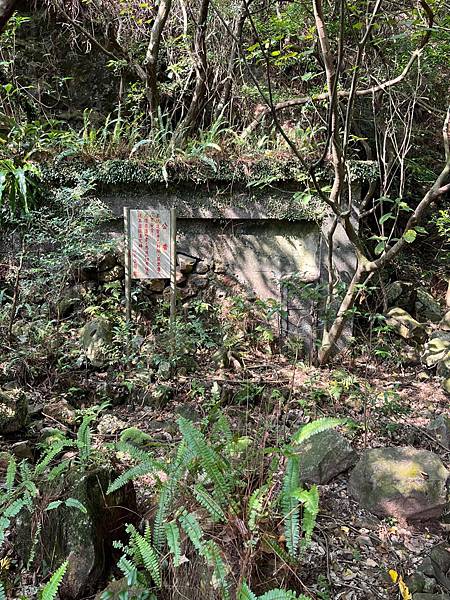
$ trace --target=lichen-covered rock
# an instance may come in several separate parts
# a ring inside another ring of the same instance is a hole
[[[406,311],[399,307],[390,309],[386,316],[386,323],[399,335],[405,339],[409,340],[424,341],[426,338],[426,329],[424,324],[420,323],[415,319]]]
[[[18,388],[3,390],[0,391],[0,434],[7,434],[19,431],[25,427],[28,419],[28,401],[24,391]]]
[[[438,326],[440,330],[445,331],[450,331],[450,310],[445,313],[445,314],[441,321],[439,322]]]
[[[396,306],[408,311],[414,311],[417,294],[416,288],[412,282],[400,281],[395,281],[387,285],[386,290],[386,296],[388,307]]]
[[[111,327],[108,321],[102,318],[96,318],[85,325],[82,331],[82,343],[87,357],[94,366],[102,366],[105,358],[108,346],[111,340]]]
[[[426,343],[422,355],[422,360],[428,367],[432,367],[444,360],[450,351],[450,332],[436,331]]]
[[[88,596],[97,589],[100,582],[111,566],[112,558],[112,542],[124,535],[124,526],[131,518],[136,508],[134,487],[130,484],[109,495],[106,492],[110,482],[116,476],[107,467],[100,467],[86,473],[75,467],[60,481],[49,483],[41,492],[41,497],[47,497],[53,501],[73,498],[85,506],[85,512],[76,507],[66,506],[63,501],[56,509],[40,513],[43,523],[35,565],[44,562],[52,571],[65,560],[70,562],[60,590],[61,597],[72,600]],[[18,538],[16,542],[16,549],[23,560],[27,562],[32,544],[32,519],[27,511],[20,515],[17,524]]]
[[[311,437],[307,442],[302,445],[302,450],[300,456],[300,476],[301,480],[307,483],[326,484],[341,473],[346,471],[354,465],[357,459],[357,454],[342,435],[336,431],[332,430],[328,430]]]
[[[447,482],[449,473],[437,455],[431,452],[410,447],[390,447],[367,450],[351,474],[349,485],[349,492],[359,503],[364,508],[379,516],[391,516],[413,520],[426,520],[440,517],[447,503]]]
[[[430,321],[436,323],[440,321],[442,317],[442,312],[440,304],[435,300],[433,296],[422,288],[417,288],[417,297],[415,305],[416,315],[424,321]]]

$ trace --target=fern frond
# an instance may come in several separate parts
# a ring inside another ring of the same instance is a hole
[[[6,592],[4,586],[2,582],[0,582],[0,600],[7,600]]]
[[[214,521],[219,522],[226,522],[226,516],[224,512],[220,506],[201,484],[196,484],[198,485],[194,485],[193,493],[199,504],[205,508],[208,512]]]
[[[126,558],[123,554],[117,563],[118,567],[126,579],[128,586],[132,586],[136,584],[138,579],[138,572],[136,567],[131,561]]]
[[[17,464],[15,459],[16,458],[12,456],[9,460],[7,468],[6,477],[6,490],[7,494],[11,493],[14,487],[15,478],[17,470]]]
[[[88,461],[90,457],[92,448],[91,447],[91,434],[90,423],[96,418],[92,415],[88,414],[83,417],[83,419],[79,429],[77,433],[77,445],[79,453],[80,462],[84,463]]]
[[[173,563],[175,567],[180,566],[181,557],[181,553],[180,534],[178,527],[175,521],[171,521],[164,524],[165,533],[169,549],[173,557]]]
[[[149,473],[156,473],[159,469],[159,465],[156,461],[148,462],[138,464],[132,467],[123,473],[112,482],[109,486],[107,490],[107,494],[110,494],[119,489],[125,485],[129,482],[134,480],[141,476],[145,475]]]
[[[302,525],[302,530],[304,535],[301,544],[303,550],[307,548],[310,544],[317,517],[319,510],[319,493],[317,488],[314,484],[309,490],[301,490],[293,495],[303,504]]]
[[[295,592],[287,590],[277,589],[273,589],[259,597],[259,600],[310,600],[305,595],[298,596]]]
[[[164,524],[172,502],[180,481],[183,477],[186,471],[188,465],[191,459],[191,456],[184,442],[179,445],[174,461],[167,472],[168,477],[161,490],[158,502],[158,508],[155,517],[153,529],[153,544],[158,550],[162,549],[164,542]]]
[[[4,518],[6,517],[1,516],[0,519],[0,549],[4,543],[6,531],[10,525],[10,519]]]
[[[65,448],[73,445],[69,440],[62,440],[57,442],[51,447],[46,451],[43,457],[36,465],[34,471],[34,475],[37,476],[42,475],[47,467],[56,456]]]
[[[4,510],[2,515],[5,519],[9,519],[13,518],[18,515],[21,510],[26,506],[26,500],[23,498],[18,498],[13,502]]]
[[[61,583],[63,579],[67,569],[68,565],[68,561],[65,561],[55,572],[52,576],[50,580],[43,588],[40,594],[40,600],[54,600],[58,592]]]
[[[289,553],[292,558],[297,558],[298,548],[300,538],[299,517],[299,502],[293,494],[299,489],[299,475],[300,461],[298,456],[293,456],[288,458],[284,475],[280,501],[284,523],[284,532],[286,539],[286,543]]]
[[[212,540],[208,540],[203,546],[202,553],[208,564],[213,567],[213,582],[215,586],[220,589],[222,600],[230,600],[229,583],[227,580],[227,574],[224,562],[218,545]]]
[[[195,548],[202,555],[203,547],[203,531],[196,517],[193,513],[187,513],[187,511],[183,511],[185,512],[179,516],[179,521],[183,530],[184,531]]]
[[[219,504],[225,504],[229,503],[229,496],[231,488],[222,471],[222,461],[214,450],[207,442],[204,436],[199,430],[195,428],[192,422],[180,416],[177,422],[187,446],[197,458],[205,472],[214,485],[214,492]]]
[[[247,511],[247,520],[248,526],[251,531],[255,530],[257,521],[261,518],[263,514],[265,497],[269,489],[268,483],[255,490],[251,495],[248,502]]]
[[[310,422],[299,429],[292,439],[292,445],[300,445],[313,436],[326,430],[345,424],[347,420],[343,419],[330,417],[326,417]]]
[[[251,590],[248,586],[246,582],[244,581],[238,593],[238,595],[237,600],[257,600],[256,596]]]
[[[264,536],[264,541],[273,551],[278,558],[286,564],[289,565],[293,564],[293,559],[276,540],[267,535]]]
[[[140,556],[145,567],[151,576],[157,587],[160,588],[162,584],[162,580],[159,562],[156,553],[151,544],[146,541],[147,540],[136,531],[133,535],[133,541],[136,545],[139,551]]]

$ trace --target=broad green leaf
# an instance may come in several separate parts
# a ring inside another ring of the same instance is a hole
[[[404,233],[402,237],[408,243],[413,243],[415,240],[417,236],[417,232],[413,229],[410,229]]]

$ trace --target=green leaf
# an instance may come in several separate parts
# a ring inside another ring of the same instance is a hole
[[[175,521],[171,521],[164,524],[167,542],[171,553],[173,557],[173,563],[175,567],[180,566],[181,556],[180,535],[178,527]]]
[[[162,578],[158,558],[155,551],[150,543],[143,537],[139,533],[135,531],[133,535],[133,539],[138,549],[144,565],[148,572],[159,589],[162,584]]]
[[[386,245],[386,242],[384,241],[380,241],[376,246],[374,250],[374,252],[377,256],[378,255],[382,254],[385,249]]]
[[[14,485],[15,478],[17,469],[17,465],[16,461],[14,457],[11,457],[8,463],[6,475],[6,491],[8,494],[12,492]]]
[[[256,595],[252,592],[245,581],[244,581],[238,593],[237,600],[257,600],[257,599]]]
[[[82,512],[83,514],[87,514],[87,510],[86,508],[81,502],[74,498],[68,498],[65,502],[66,507],[76,508]]]
[[[63,503],[63,501],[61,500],[55,500],[57,501],[53,501],[48,504],[45,510],[48,511],[56,509],[60,507]]]
[[[390,219],[394,219],[394,215],[390,212],[383,215],[382,216],[379,220],[379,224],[381,225],[383,224]]]
[[[67,569],[68,565],[68,561],[65,561],[55,572],[52,576],[49,582],[45,585],[40,594],[40,600],[53,600],[56,598],[59,588]]]
[[[404,233],[402,237],[408,243],[413,243],[415,240],[417,236],[417,232],[413,229],[410,229],[405,232]]]
[[[300,445],[311,437],[326,430],[337,427],[346,423],[346,419],[337,418],[329,417],[318,419],[309,423],[304,426],[293,435],[292,442],[295,445]]]

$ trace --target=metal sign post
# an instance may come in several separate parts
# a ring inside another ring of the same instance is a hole
[[[131,279],[143,280],[152,279],[171,279],[171,303],[170,320],[172,328],[175,319],[176,299],[176,213],[175,209],[155,209],[137,210],[124,207],[125,244],[125,289],[127,322],[131,321]]]

